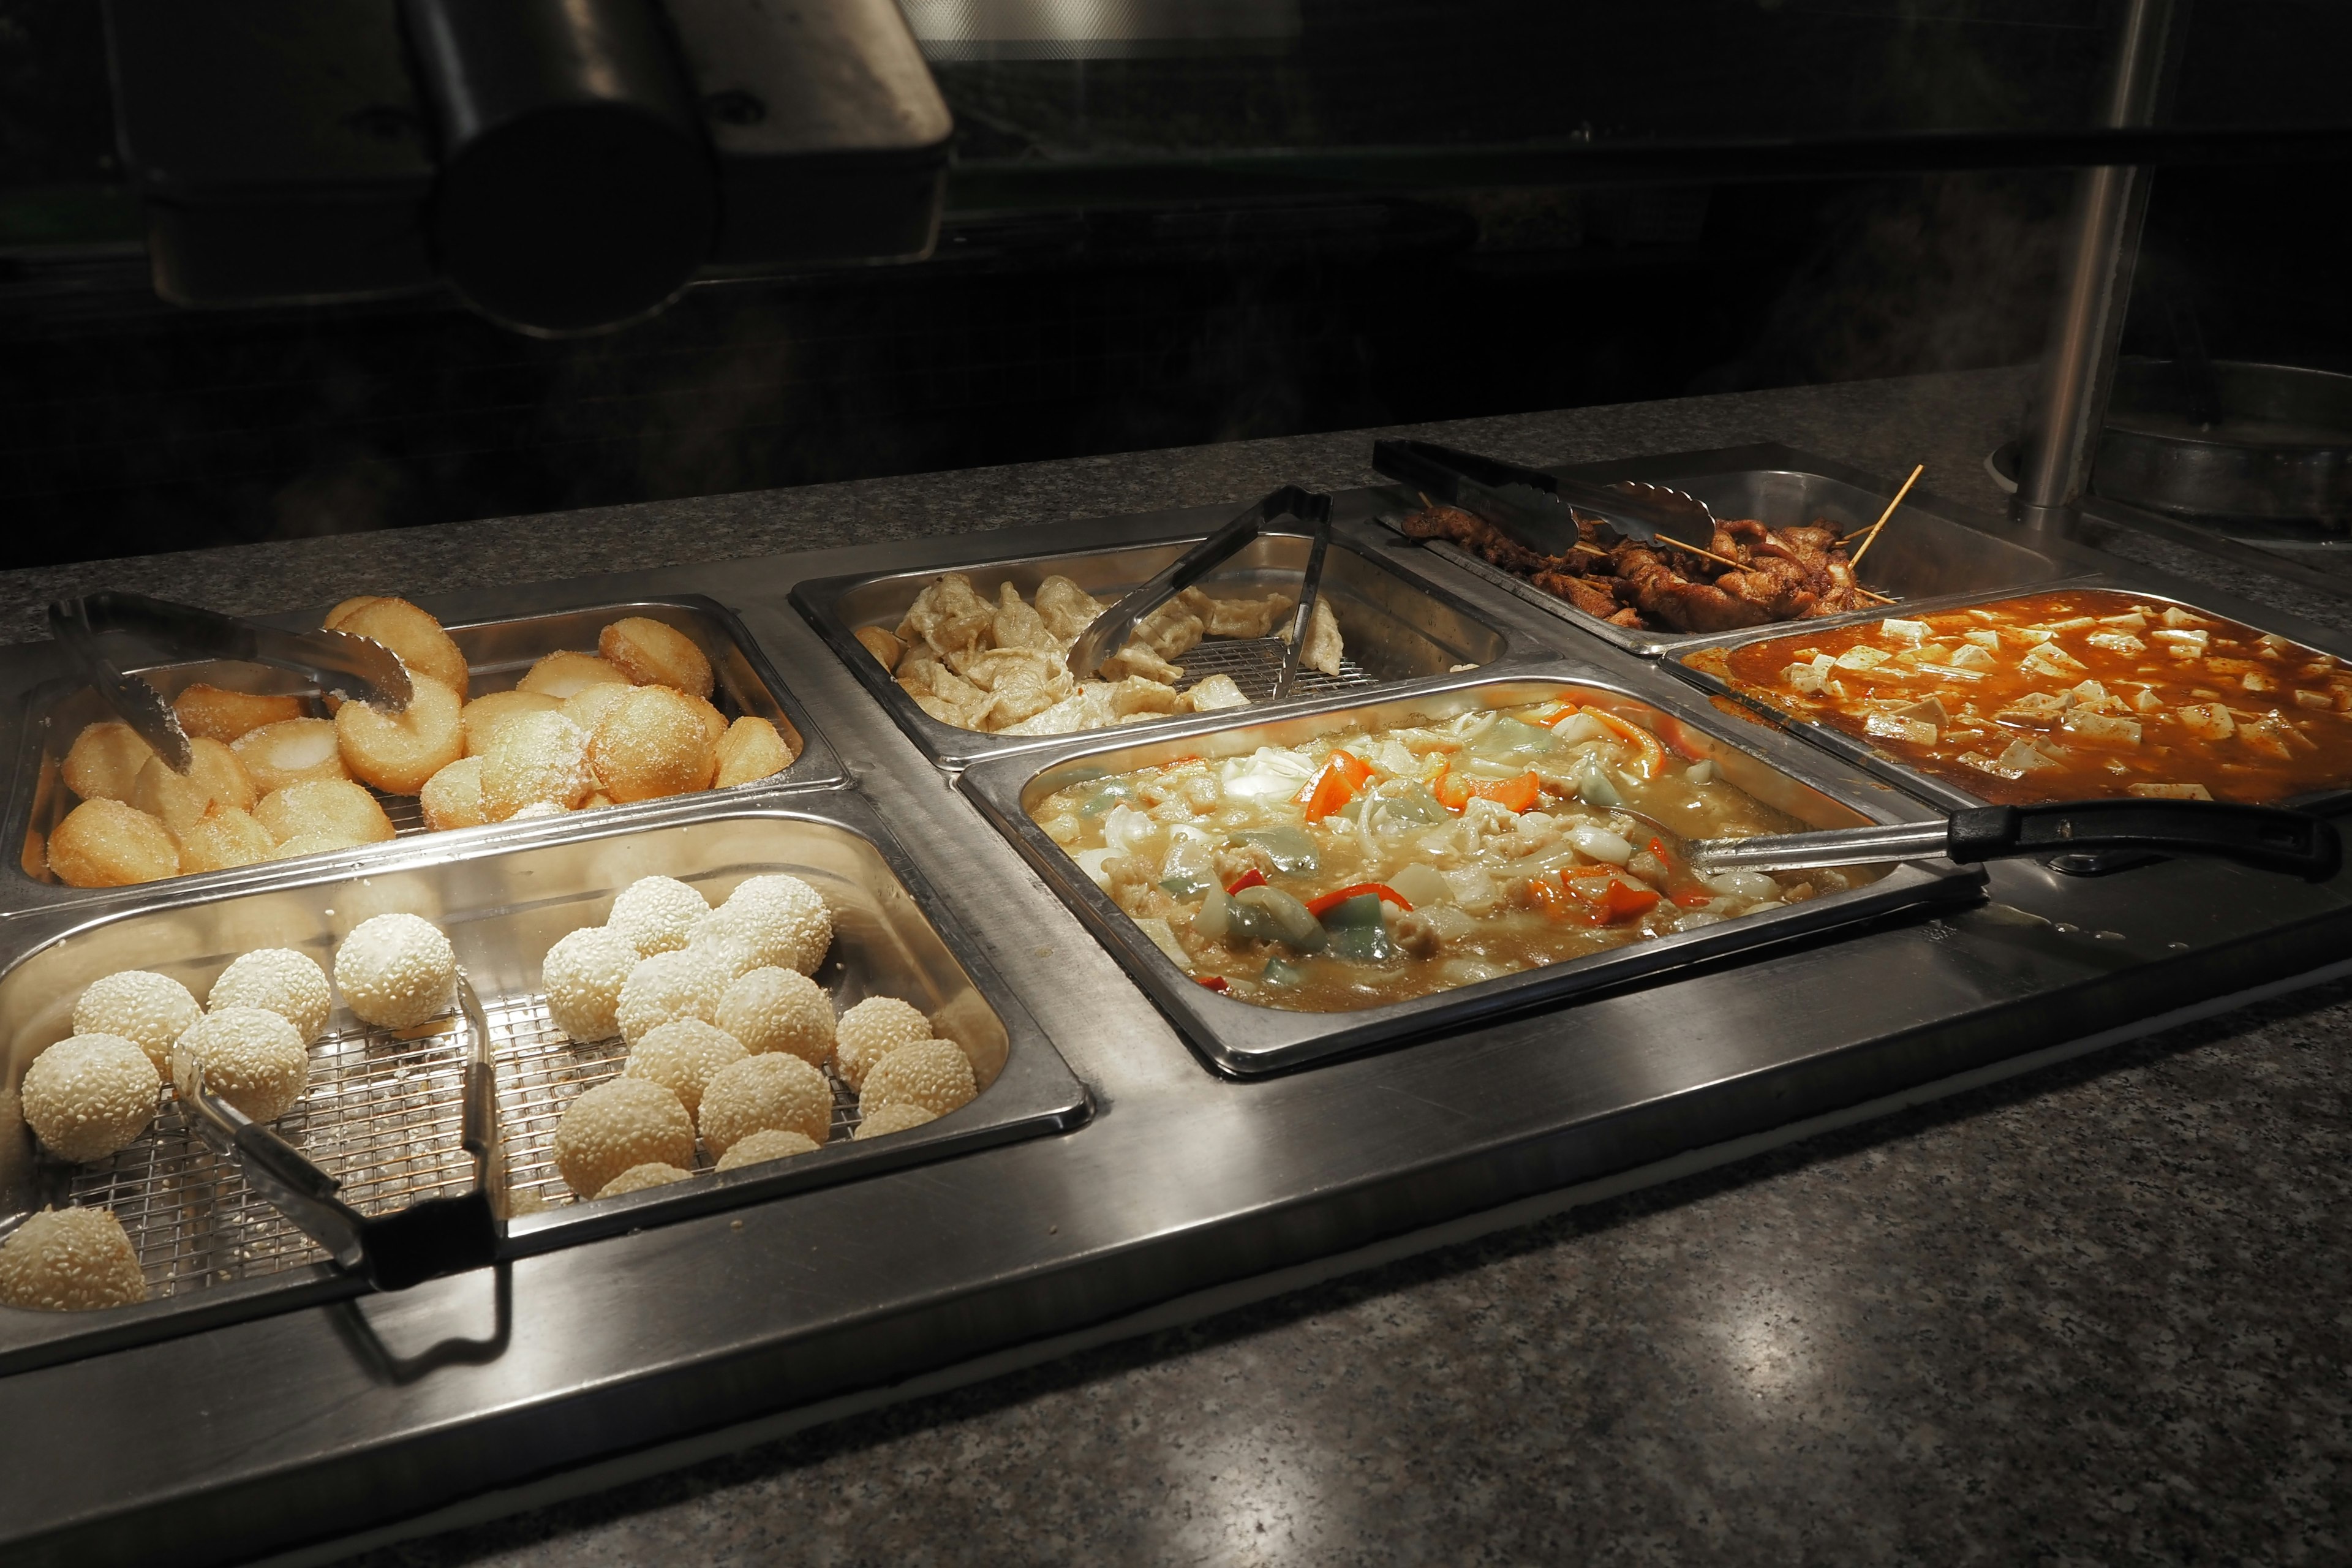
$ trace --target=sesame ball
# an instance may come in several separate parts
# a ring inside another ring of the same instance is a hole
[[[616,1013],[622,987],[640,957],[626,937],[607,928],[589,927],[572,931],[550,947],[543,963],[542,984],[552,1021],[570,1039],[583,1043],[606,1038],[620,1031]]]
[[[633,1046],[654,1027],[683,1017],[709,1022],[730,982],[727,973],[706,954],[680,949],[641,959],[632,969],[621,987],[615,1015],[624,1038]]]
[[[623,1077],[606,1081],[576,1098],[563,1111],[551,1143],[558,1170],[575,1194],[584,1197],[597,1195],[616,1178],[638,1164],[659,1163],[684,1169],[692,1165],[695,1152],[693,1123],[674,1092],[649,1079]]]
[[[0,1248],[0,1302],[15,1308],[42,1310],[85,1310],[143,1302],[147,1289],[134,1250],[115,1216],[106,1208],[74,1208],[35,1213]]]
[[[732,1144],[718,1161],[716,1169],[722,1172],[815,1151],[820,1145],[802,1132],[781,1129],[770,1129],[749,1133]]]
[[[626,1077],[652,1079],[672,1089],[690,1116],[698,1110],[708,1083],[721,1069],[747,1057],[744,1047],[731,1036],[705,1021],[682,1017],[650,1029],[634,1045],[624,1070]]]
[[[627,937],[644,958],[686,947],[694,925],[710,911],[702,895],[688,884],[668,877],[652,876],[640,879],[616,896],[605,925]]]
[[[970,1102],[978,1093],[971,1063],[960,1047],[950,1041],[927,1040],[902,1047],[889,1053],[868,1074],[860,1092],[861,1110],[877,1110],[895,1104],[913,1104],[942,1116]]]
[[[685,1180],[691,1174],[688,1171],[667,1163],[649,1162],[633,1166],[623,1172],[594,1194],[599,1199],[614,1197]]]
[[[253,1006],[279,1014],[292,1023],[306,1046],[316,1042],[325,1029],[332,1003],[327,976],[312,958],[294,949],[272,948],[247,953],[231,963],[214,984],[206,1002],[210,1007]]]
[[[759,951],[733,932],[713,927],[707,921],[698,924],[686,950],[701,955],[726,973],[730,983],[767,962]]]
[[[79,1163],[98,1161],[132,1142],[154,1117],[159,1091],[153,1063],[139,1044],[116,1035],[94,1034],[73,1037],[45,1048],[26,1071],[22,1087],[22,1110],[26,1121],[44,1146],[61,1158]]]
[[[454,999],[457,966],[448,939],[438,928],[416,915],[395,912],[377,915],[359,924],[344,941],[335,954],[335,981],[354,1015],[366,1023],[388,1028],[404,1028],[424,1022],[446,1009]]]
[[[173,1045],[204,1013],[185,985],[160,973],[133,970],[109,974],[92,983],[75,1004],[72,1024],[76,1035],[109,1034],[131,1039],[148,1055],[161,1077],[168,1063]]]
[[[817,1143],[829,1137],[833,1106],[832,1088],[822,1073],[796,1057],[780,1053],[748,1057],[724,1068],[710,1079],[702,1095],[698,1121],[703,1140],[715,1154],[722,1154],[752,1132],[770,1130],[795,1131]]]
[[[735,889],[723,906],[735,929],[759,931],[773,954],[769,961],[810,974],[823,964],[833,940],[832,913],[820,894],[804,880],[783,873],[751,877]]]
[[[819,1067],[834,1053],[835,1024],[830,999],[824,991],[801,973],[782,967],[761,967],[741,975],[726,988],[712,1019],[753,1054],[783,1051]]]
[[[273,1121],[296,1103],[307,1084],[309,1058],[295,1026],[278,1013],[254,1007],[236,1006],[215,1011],[191,1028],[175,1046],[172,1058],[173,1083],[183,1096],[192,1093],[194,1066],[202,1063],[205,1089],[257,1121]]]
[[[895,997],[870,997],[851,1007],[836,1023],[835,1058],[840,1074],[852,1089],[861,1090],[869,1073],[891,1050],[932,1037],[929,1019],[910,1005]]]
[[[867,1109],[862,1106],[860,1124],[853,1134],[854,1140],[863,1140],[904,1131],[937,1120],[937,1113],[922,1106],[905,1101],[898,1101]]]

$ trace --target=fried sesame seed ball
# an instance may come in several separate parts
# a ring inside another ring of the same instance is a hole
[[[394,912],[373,916],[357,926],[336,950],[334,980],[354,1015],[366,1023],[388,1028],[405,1028],[423,1022],[448,1008],[454,997],[457,966],[448,939],[436,926],[415,914]]]
[[[562,701],[592,686],[605,683],[632,684],[625,674],[604,660],[584,653],[559,650],[538,660],[518,683],[517,689],[543,694]]]
[[[675,1165],[657,1162],[649,1162],[631,1167],[615,1177],[594,1194],[598,1199],[614,1197],[686,1180],[691,1173]]]
[[[616,896],[605,923],[629,940],[642,957],[684,949],[698,923],[711,911],[702,894],[690,885],[668,877],[650,876],[639,879]]]
[[[648,1079],[614,1078],[583,1094],[566,1107],[557,1125],[551,1150],[558,1170],[573,1193],[585,1198],[598,1194],[631,1167],[655,1163],[686,1170],[694,1163],[695,1143],[693,1122],[671,1089]]]
[[[431,614],[402,598],[384,596],[365,596],[342,602],[331,611],[324,624],[326,628],[369,638],[394,651],[415,677],[421,676],[449,689],[462,700],[470,680],[467,658]]]
[[[200,736],[191,740],[191,767],[185,775],[176,773],[160,757],[151,756],[136,776],[128,802],[163,821],[173,832],[201,816],[206,805],[215,802],[249,813],[259,797],[245,768],[228,744]]]
[[[970,1102],[978,1092],[969,1057],[953,1042],[932,1039],[902,1046],[885,1056],[868,1073],[859,1092],[861,1109],[879,1110],[894,1104],[913,1104],[941,1116]]]
[[[84,800],[52,831],[47,849],[51,872],[68,885],[82,889],[124,886],[176,876],[180,870],[178,848],[160,820],[118,800],[102,797]]]
[[[670,1088],[691,1116],[698,1110],[707,1085],[719,1070],[747,1057],[744,1047],[732,1037],[706,1021],[690,1017],[675,1019],[646,1031],[632,1047],[624,1070],[625,1076],[649,1079]]]
[[[341,756],[337,728],[333,720],[298,718],[265,724],[239,738],[231,747],[257,791],[264,797],[293,783],[311,781],[347,780],[350,776]]]
[[[183,1097],[193,1093],[194,1068],[202,1065],[205,1090],[227,1101],[255,1121],[270,1121],[284,1114],[299,1098],[307,1083],[309,1058],[295,1026],[277,1013],[256,1007],[236,1006],[215,1010],[189,1029],[175,1046],[172,1056],[173,1081]]]
[[[828,1138],[834,1104],[831,1088],[824,1074],[794,1056],[773,1053],[747,1057],[726,1067],[711,1078],[702,1092],[698,1121],[703,1142],[716,1154],[723,1156],[737,1142],[756,1131],[771,1130],[794,1131],[818,1143]]]
[[[87,725],[75,739],[62,764],[61,775],[68,787],[83,800],[106,799],[129,802],[140,770],[154,754],[152,748],[126,722],[102,721]]]
[[[186,986],[169,977],[151,971],[121,971],[90,983],[77,1001],[71,1018],[76,1035],[107,1034],[127,1038],[141,1046],[160,1076],[166,1068],[173,1044],[203,1016],[203,1010]]]
[[[460,718],[467,757],[486,756],[497,731],[509,721],[524,713],[554,711],[562,708],[560,700],[544,693],[517,689],[489,693],[467,702],[461,710]]]
[[[702,956],[722,972],[730,984],[762,964],[762,956],[733,933],[713,928],[711,922],[707,920],[698,925],[686,950]]]
[[[749,879],[736,888],[724,903],[729,929],[759,933],[764,950],[773,953],[770,961],[808,975],[821,967],[833,942],[833,914],[821,895],[806,881],[787,874],[767,874]]]
[[[717,767],[713,787],[728,787],[769,778],[789,767],[794,759],[775,726],[765,719],[749,716],[736,720],[719,739],[716,750]]]
[[[15,1308],[41,1310],[86,1310],[139,1303],[146,1299],[146,1287],[134,1249],[110,1209],[77,1207],[33,1214],[0,1248],[0,1301]]]
[[[192,740],[204,737],[230,743],[261,725],[305,716],[307,710],[303,698],[290,695],[255,695],[197,683],[184,688],[172,704],[184,731]]]
[[[705,954],[680,950],[640,959],[623,984],[615,1013],[624,1039],[633,1046],[658,1026],[686,1017],[709,1022],[729,983],[729,976]]]
[[[595,788],[596,778],[588,763],[589,736],[560,710],[518,714],[500,727],[482,762],[482,799],[485,814],[493,821],[505,820],[530,805],[548,802],[569,811]]]
[[[735,980],[722,995],[712,1020],[754,1055],[782,1051],[820,1068],[834,1053],[835,1018],[829,995],[806,976],[784,967],[756,967]]]
[[[199,817],[170,831],[178,849],[181,873],[186,875],[259,863],[277,858],[279,841],[249,813],[216,801],[206,805]]]
[[[154,1117],[159,1089],[153,1064],[141,1045],[117,1035],[79,1035],[48,1047],[26,1068],[21,1089],[24,1118],[42,1144],[60,1158],[82,1163],[100,1160],[134,1142]]]
[[[443,767],[428,780],[419,794],[421,812],[427,828],[436,831],[483,826],[489,820],[484,807],[482,780],[485,758],[470,754]]]
[[[647,617],[631,616],[605,626],[599,636],[598,654],[636,685],[664,685],[707,700],[714,688],[714,676],[709,658],[692,637],[666,623]]]
[[[593,734],[608,712],[635,688],[624,681],[607,680],[584,688],[562,701],[562,711],[583,730]]]
[[[708,788],[716,768],[715,746],[696,704],[684,694],[662,686],[636,688],[613,705],[594,732],[589,756],[604,790],[620,803],[649,799]]]
[[[331,1007],[331,994],[326,973],[313,959],[298,950],[281,947],[251,951],[233,962],[213,984],[206,1005],[214,1010],[233,1006],[257,1007],[276,1013],[291,1022],[305,1046],[315,1043],[325,1030]]]
[[[862,1090],[869,1074],[892,1051],[932,1037],[929,1019],[912,1005],[898,998],[876,996],[864,999],[841,1016],[836,1025],[835,1059],[838,1072],[853,1089]]]
[[[749,1133],[736,1142],[718,1159],[716,1169],[723,1173],[748,1165],[777,1160],[815,1151],[820,1145],[800,1131],[780,1129],[767,1129]]]
[[[542,984],[551,1020],[570,1039],[582,1043],[608,1038],[618,1032],[617,1008],[622,987],[641,956],[623,934],[604,927],[587,927],[568,933],[549,948],[542,965]]]
[[[318,835],[347,844],[390,841],[397,832],[378,801],[364,788],[347,778],[297,780],[265,795],[255,809],[254,816],[283,844],[301,835]]]
[[[463,755],[462,700],[455,689],[429,678],[413,675],[411,699],[405,710],[394,713],[361,701],[347,701],[338,709],[334,721],[343,763],[354,777],[392,794],[416,795],[436,772]]]
[[[854,1142],[880,1137],[909,1130],[939,1119],[936,1113],[923,1106],[906,1101],[895,1101],[867,1109],[861,1105],[861,1121],[853,1134]]]

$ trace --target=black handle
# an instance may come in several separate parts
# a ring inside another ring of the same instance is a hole
[[[1517,485],[1556,494],[1559,481],[1541,469],[1528,468],[1425,441],[1412,439],[1384,439],[1374,442],[1373,468],[1386,477],[1449,498],[1457,480],[1467,479],[1478,485],[1497,489]]]
[[[2041,854],[2123,850],[2209,856],[2320,882],[2335,875],[2342,863],[2341,841],[2333,824],[2307,813],[2266,806],[2166,799],[2127,799],[1969,809],[1952,815],[1947,857],[1962,863]]]

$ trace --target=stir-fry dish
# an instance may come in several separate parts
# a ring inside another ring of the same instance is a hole
[[[960,728],[1013,735],[1060,734],[1182,713],[1247,706],[1250,700],[1230,675],[1214,674],[1192,681],[1177,660],[1204,638],[1254,639],[1290,635],[1286,618],[1297,601],[1279,592],[1259,598],[1213,598],[1197,587],[1184,589],[1137,625],[1125,646],[1104,661],[1095,679],[1077,681],[1066,665],[1070,647],[1108,607],[1066,576],[1047,576],[1028,602],[1011,582],[1002,583],[994,598],[982,596],[962,573],[949,573],[927,584],[893,633],[873,626],[857,630],[858,640],[929,716]],[[1314,605],[1300,667],[1335,677],[1341,673],[1344,642],[1327,598]]]
[[[1547,555],[1522,545],[1469,511],[1433,505],[1402,521],[1409,538],[1446,540],[1607,623],[1630,627],[1678,632],[1716,632],[1864,610],[1888,601],[1858,586],[1848,561],[1847,540],[1838,526],[1823,517],[1809,526],[1772,528],[1754,520],[1718,520],[1706,554],[1626,540],[1603,522],[1579,518],[1580,544],[1559,555]]]
[[[2267,803],[2352,783],[2352,671],[2331,656],[2221,617],[2107,590],[2068,590],[2025,596],[1979,607],[1887,619],[1694,654],[1686,661],[1786,711],[1866,739],[1898,761],[1997,805],[2124,795]]]
[[[1801,826],[1726,783],[1715,763],[1675,755],[1650,731],[1601,707],[1556,701],[1369,731],[1353,728],[1300,745],[1223,759],[1190,758],[1074,784],[1037,802],[1031,814],[1162,951],[1202,985],[1255,1004],[1308,1012],[1380,1006],[1786,905],[1875,879],[1870,869],[1696,875],[1682,857],[1685,839],[1798,830]]]

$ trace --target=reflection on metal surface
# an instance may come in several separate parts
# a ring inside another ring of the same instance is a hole
[[[901,7],[926,58],[934,61],[1117,59],[1187,53],[1254,53],[1283,51],[1295,45],[1304,29],[1298,0],[900,0]]]

